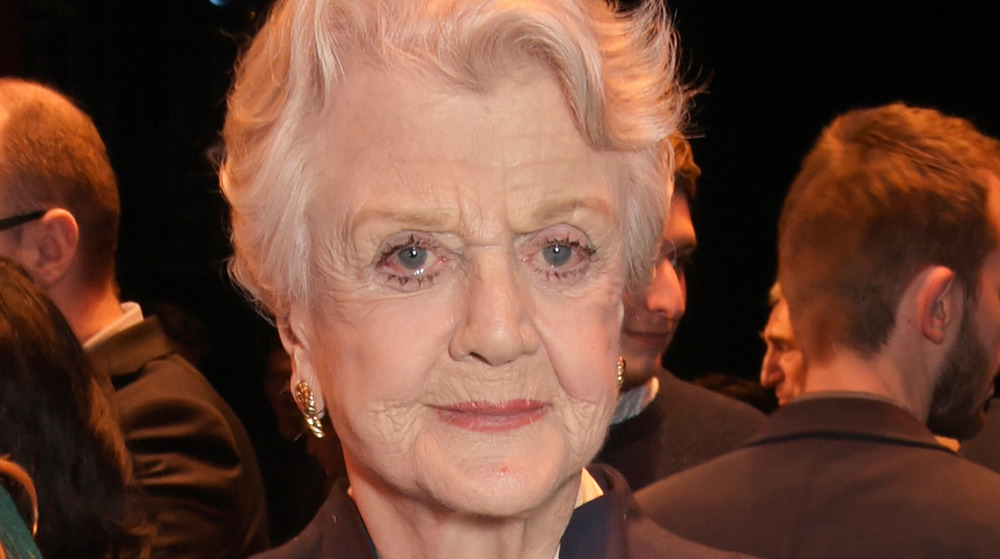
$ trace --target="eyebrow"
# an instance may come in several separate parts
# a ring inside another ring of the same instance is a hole
[[[579,209],[602,215],[613,215],[612,207],[608,200],[596,195],[589,195],[582,198],[578,197],[559,199],[551,203],[543,202],[540,208],[531,214],[533,218],[544,223],[552,222],[564,217],[574,215]]]
[[[794,344],[792,337],[779,334],[767,334],[765,330],[759,332],[760,337],[764,342],[772,341],[779,342],[787,344]]]
[[[457,212],[439,208],[425,208],[410,210],[387,209],[381,208],[365,208],[355,213],[350,219],[348,229],[352,235],[361,227],[374,223],[389,223],[398,224],[406,228],[425,229],[432,229],[443,228],[446,223],[454,220]]]
[[[390,223],[409,229],[445,229],[449,223],[457,220],[458,212],[454,207],[444,208],[440,207],[422,208],[414,210],[376,207],[361,209],[351,216],[347,231],[353,236],[358,229],[374,223]],[[560,199],[550,203],[544,201],[531,215],[531,219],[546,224],[560,220],[577,213],[581,209],[589,213],[609,216],[613,215],[611,203],[600,196],[590,195],[582,198],[576,197]]]

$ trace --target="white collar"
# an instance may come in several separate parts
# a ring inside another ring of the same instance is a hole
[[[658,392],[659,386],[659,379],[654,375],[646,383],[628,390],[620,395],[611,422],[612,425],[621,423],[627,420],[637,416],[654,400]]]
[[[123,302],[121,305],[122,315],[113,322],[83,342],[83,346],[84,350],[89,351],[101,343],[115,335],[143,321],[143,315],[140,306],[134,302]]]

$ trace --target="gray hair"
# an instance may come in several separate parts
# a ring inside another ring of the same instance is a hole
[[[234,280],[276,317],[285,316],[293,303],[309,304],[311,268],[315,263],[306,211],[320,183],[306,147],[316,119],[336,96],[349,60],[363,59],[365,63],[388,69],[417,68],[434,71],[460,87],[480,91],[514,65],[529,60],[543,64],[559,82],[582,135],[594,149],[623,152],[629,164],[630,182],[619,194],[625,215],[620,217],[628,286],[647,280],[672,187],[664,190],[672,175],[672,152],[663,153],[661,142],[676,131],[684,119],[688,91],[676,78],[677,39],[665,9],[654,1],[628,13],[618,13],[603,0],[279,0],[238,66],[223,133],[226,151],[220,170],[221,188],[232,208],[232,239],[236,253],[229,267]]]

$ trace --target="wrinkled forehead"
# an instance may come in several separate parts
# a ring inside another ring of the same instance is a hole
[[[578,129],[558,82],[543,68],[535,65],[504,75],[483,91],[464,90],[432,74],[354,70],[347,77],[339,96],[318,119],[313,143],[320,189],[333,193],[318,193],[309,212],[336,218],[346,236],[361,218],[381,213],[393,220],[393,213],[410,216],[415,226],[440,224],[454,218],[455,205],[486,211],[491,203],[502,203],[536,213],[551,214],[536,217],[558,219],[565,214],[592,210],[615,213],[619,205],[613,195],[623,188],[629,177],[628,159],[621,153],[593,149]]]

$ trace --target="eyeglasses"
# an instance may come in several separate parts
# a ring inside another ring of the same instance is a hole
[[[46,210],[38,210],[27,213],[13,216],[6,218],[0,219],[0,231],[2,231],[13,228],[28,222],[39,219],[45,215]]]

